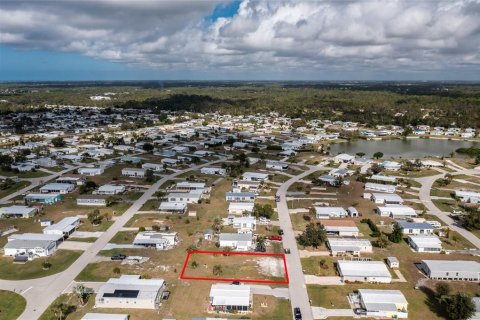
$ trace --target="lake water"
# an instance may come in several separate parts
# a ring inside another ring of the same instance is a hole
[[[347,153],[353,155],[359,152],[365,153],[367,157],[371,157],[376,152],[382,152],[385,158],[422,158],[428,156],[449,156],[449,154],[459,148],[480,147],[480,143],[476,142],[463,141],[443,139],[404,139],[382,140],[366,140],[360,139],[355,141],[349,142],[332,144],[330,147],[330,154],[335,155],[342,153]]]

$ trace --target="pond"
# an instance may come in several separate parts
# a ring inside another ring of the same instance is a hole
[[[385,158],[421,158],[429,156],[438,156],[436,157],[448,156],[452,152],[459,148],[480,147],[480,143],[460,140],[436,139],[416,139],[403,139],[381,140],[358,140],[350,142],[332,144],[330,147],[330,154],[335,155],[342,153],[347,153],[353,155],[359,152],[365,153],[367,157],[372,157],[375,152],[382,152]]]

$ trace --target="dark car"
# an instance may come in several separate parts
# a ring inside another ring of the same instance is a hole
[[[266,248],[263,246],[258,245],[257,247],[256,245],[255,252],[266,252]]]
[[[232,282],[232,285],[240,285],[240,282],[239,281],[236,281]]]
[[[111,256],[111,260],[122,260],[126,259],[126,255],[122,254],[116,254]]]
[[[291,249],[285,248],[284,251],[285,254],[290,254],[291,251],[289,250]]]
[[[367,310],[363,308],[356,308],[353,310],[355,314],[360,315],[365,315],[367,314]]]
[[[278,232],[279,235],[283,235],[284,233],[283,229],[279,229]]]
[[[295,307],[294,310],[295,320],[302,320],[302,315],[300,309],[301,308]]]
[[[276,196],[275,199],[276,202],[280,202],[280,196]]]

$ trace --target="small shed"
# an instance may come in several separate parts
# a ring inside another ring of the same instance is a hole
[[[214,233],[212,229],[208,229],[204,230],[204,239],[207,240],[212,240],[213,238]]]
[[[387,263],[390,268],[399,268],[399,260],[395,257],[387,257]]]

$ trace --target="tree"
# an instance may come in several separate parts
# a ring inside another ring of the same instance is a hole
[[[365,153],[363,152],[358,152],[357,151],[356,156],[360,157],[364,157],[365,155]]]
[[[393,232],[389,234],[388,239],[392,242],[396,243],[400,243],[402,241],[403,237],[403,231],[399,224],[396,223],[393,228]]]
[[[79,301],[82,306],[85,305],[88,299],[89,293],[89,289],[82,284],[76,284],[73,289],[73,293],[76,295],[79,300]]]
[[[220,218],[216,217],[213,222],[212,227],[212,228],[216,233],[220,232],[223,227],[223,224]]]
[[[412,134],[413,132],[412,128],[410,126],[406,126],[408,127],[405,127],[403,133],[402,131],[402,136],[406,137]]]
[[[150,143],[144,143],[142,147],[143,150],[149,152],[151,152],[154,148],[154,146]]]
[[[455,320],[465,320],[471,318],[475,311],[475,305],[470,297],[462,293],[458,293],[454,295],[447,298],[445,302],[446,306],[446,312],[448,316],[448,319]]]
[[[476,156],[475,159],[475,165],[479,165],[480,163],[480,154]]]
[[[213,274],[217,276],[222,274],[223,272],[222,266],[217,264],[213,266]]]
[[[254,207],[253,211],[253,215],[258,218],[260,217],[264,217],[268,219],[270,219],[273,215],[274,211],[271,205],[270,204],[266,204],[262,206],[261,204],[255,204]]]
[[[384,234],[383,233],[374,241],[374,245],[379,248],[385,248],[389,245],[389,241],[388,237]]]
[[[373,156],[375,159],[379,159],[383,157],[385,155],[381,152],[375,152],[373,155]]]
[[[383,167],[375,163],[375,164],[372,165],[370,169],[371,170],[373,174],[378,174],[383,171]]]
[[[70,306],[62,302],[61,302],[54,304],[51,308],[51,310],[57,320],[64,320],[69,312],[70,308]]]
[[[442,298],[449,295],[451,291],[451,289],[448,283],[444,282],[440,282],[436,284],[435,288],[436,294],[438,298]]]
[[[0,167],[5,170],[9,170],[11,169],[11,165],[14,163],[14,159],[11,156],[7,155],[0,155]]]
[[[52,143],[54,147],[59,148],[64,147],[66,144],[63,138],[61,137],[56,137],[52,139],[51,142]]]
[[[472,231],[473,230],[480,230],[480,211],[472,209],[468,211],[468,213],[464,215],[460,218],[463,226],[468,230]]]
[[[117,200],[117,198],[115,196],[111,195],[109,196],[105,199],[106,203],[107,208],[108,207],[114,204]]]
[[[84,184],[80,186],[79,191],[82,195],[83,194],[90,192],[94,190],[99,186],[93,181],[87,180]]]
[[[103,218],[103,217],[98,209],[94,209],[93,211],[89,213],[87,217],[91,224],[94,225],[98,225],[102,222]]]
[[[192,261],[191,265],[192,269],[196,269],[198,267],[198,263],[196,261]]]
[[[308,224],[302,234],[297,237],[297,241],[300,245],[305,246],[311,246],[316,248],[321,245],[326,241],[327,235],[324,226],[319,223],[313,223],[313,222]]]
[[[145,176],[145,181],[151,183],[155,181],[155,179],[154,172],[152,170],[148,169],[147,171],[146,169]]]

